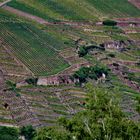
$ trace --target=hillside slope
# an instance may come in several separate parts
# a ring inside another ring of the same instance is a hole
[[[64,21],[68,20],[77,21],[97,21],[98,19],[107,18],[112,18],[117,17],[115,18],[122,17],[140,17],[140,10],[126,0],[116,0],[118,1],[110,0],[105,0],[107,1],[101,0],[56,0],[58,1],[54,0],[35,0],[37,1],[31,0],[12,0],[8,5],[21,10],[43,18],[50,21]]]

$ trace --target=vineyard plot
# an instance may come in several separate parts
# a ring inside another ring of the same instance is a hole
[[[9,47],[6,49],[10,49],[11,52],[27,67],[36,75],[39,76],[39,75],[44,76],[55,74],[61,71],[69,66],[65,60],[57,53],[53,46],[52,46],[48,43],[50,38],[48,38],[47,33],[45,33],[42,31],[37,30],[36,28],[28,24],[20,23],[1,23],[0,26],[0,35],[1,37],[4,41],[4,45]]]
[[[60,117],[64,116],[68,118],[70,117],[81,110],[85,109],[83,104],[85,100],[86,94],[86,93],[79,88],[71,87],[65,87],[67,88],[61,87],[33,87],[28,89],[23,88],[20,93],[24,97],[28,104],[30,108],[34,113],[37,117],[39,121],[40,121],[42,126],[50,126],[57,125],[57,121],[56,120]]]

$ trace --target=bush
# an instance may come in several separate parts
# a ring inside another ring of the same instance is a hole
[[[44,127],[46,128],[41,128],[38,132],[36,138],[35,136],[35,140],[71,140],[71,135],[70,137],[69,131],[68,133],[65,129],[61,130],[61,128],[57,129],[59,128],[51,127]]]
[[[10,90],[14,90],[16,88],[16,84],[12,81],[8,80],[7,82],[6,80],[6,83]]]
[[[104,22],[103,20],[103,25],[108,26],[116,26],[117,24],[117,22],[112,20],[105,20]]]
[[[82,57],[88,54],[89,52],[90,51],[94,49],[95,49],[105,50],[104,47],[95,45],[90,45],[88,46],[82,46],[80,47],[78,53],[80,58],[81,57]]]
[[[103,73],[107,76],[109,71],[110,70],[106,67],[102,66],[95,65],[97,66],[85,67],[83,67],[79,69],[79,70],[75,72],[73,76],[75,79],[79,79],[79,81],[81,84],[85,82],[87,82],[87,80],[88,78],[96,80],[101,77]]]
[[[110,57],[115,58],[115,54],[111,53],[107,55]]]
[[[81,57],[85,56],[88,52],[88,50],[84,47],[86,46],[82,46],[81,48],[80,46],[78,53],[79,57]]]
[[[29,78],[25,80],[27,83],[35,86],[37,85],[38,78]]]
[[[23,126],[21,129],[21,135],[26,136],[24,137],[28,140],[32,140],[33,138],[36,134],[36,133],[35,129],[31,126],[30,125],[28,126]]]
[[[0,126],[0,140],[18,140],[19,134],[17,129],[15,128],[8,127]]]
[[[136,110],[140,115],[140,105],[138,105],[136,106]]]

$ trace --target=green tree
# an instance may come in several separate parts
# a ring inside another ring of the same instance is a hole
[[[30,125],[28,126],[24,126],[20,129],[21,133],[20,131],[21,135],[26,136],[24,137],[28,140],[32,140],[33,138],[36,134],[36,130]]]
[[[0,140],[18,140],[19,134],[18,129],[9,127],[6,127],[0,126]]]
[[[83,67],[81,68],[77,71],[75,72],[73,76],[75,77],[73,78],[79,79],[80,83],[86,82],[87,76],[88,78],[89,68],[85,67]]]
[[[70,140],[70,136],[68,132],[66,132],[66,130],[59,128],[52,127],[51,129],[51,127],[49,128],[45,127],[47,128],[43,128],[39,130],[35,138],[33,139],[36,140]]]
[[[79,55],[79,57],[81,57],[85,56],[88,52],[88,51],[85,46],[81,46],[79,49],[78,53]]]
[[[116,26],[117,24],[117,22],[112,20],[105,20],[104,22],[103,20],[103,25],[110,26]]]
[[[137,98],[136,96],[137,103],[136,107],[136,111],[140,114],[140,96],[138,96]]]
[[[74,73],[73,77],[77,79],[79,79],[80,84],[88,81],[88,78],[97,80],[97,79],[101,77],[103,73],[107,76],[109,72],[109,69],[107,67],[103,66],[95,65],[96,66],[87,67],[83,67],[79,69],[79,70]]]
[[[25,80],[28,84],[36,86],[37,84],[38,78],[28,78]]]
[[[7,90],[17,91],[16,85],[17,84],[13,82],[8,80],[7,82],[6,80],[6,85],[7,85],[9,89]]]

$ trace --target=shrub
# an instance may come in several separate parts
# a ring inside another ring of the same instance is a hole
[[[115,54],[111,53],[107,55],[110,57],[115,58]]]
[[[105,20],[104,22],[103,20],[103,25],[108,26],[116,26],[117,24],[117,22],[112,20]]]
[[[79,57],[81,57],[85,56],[88,52],[86,48],[84,47],[86,46],[82,46],[81,48],[80,46],[78,53]]]
[[[20,131],[21,131],[21,135],[26,136],[24,137],[28,140],[32,140],[36,133],[35,129],[31,126],[30,125],[28,126],[23,126]]]
[[[37,85],[38,78],[29,78],[25,80],[27,83],[35,86]]]
[[[78,53],[80,58],[81,57],[82,57],[88,54],[91,50],[96,49],[105,50],[104,47],[95,45],[90,45],[88,46],[82,46],[80,47]]]
[[[79,70],[75,72],[73,76],[75,79],[79,79],[79,81],[81,84],[85,82],[87,82],[88,78],[91,79],[97,80],[97,79],[101,77],[103,73],[107,76],[109,71],[110,70],[106,67],[102,66],[95,65],[97,66],[85,67],[83,67],[79,69]]]
[[[17,129],[15,128],[8,127],[0,126],[0,140],[18,140],[19,134]]]

